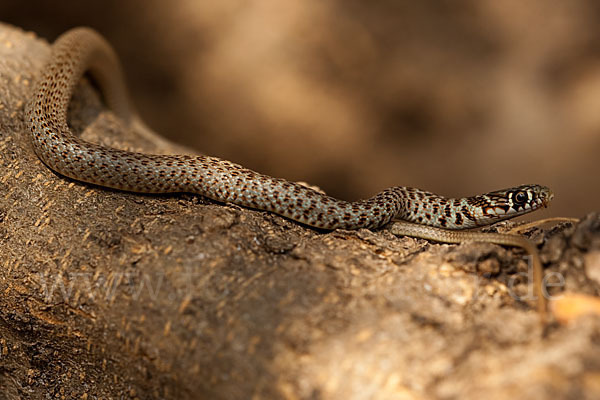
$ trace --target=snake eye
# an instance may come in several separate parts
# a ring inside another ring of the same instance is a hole
[[[527,194],[523,191],[519,191],[514,196],[515,203],[522,204],[526,202],[528,198]]]

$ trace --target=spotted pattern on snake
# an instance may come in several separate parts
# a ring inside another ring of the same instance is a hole
[[[128,191],[150,193],[191,192],[222,202],[228,202],[251,208],[269,211],[310,226],[325,229],[351,229],[380,227],[395,219],[436,227],[452,229],[463,229],[486,225],[533,211],[547,204],[552,198],[552,192],[546,187],[538,185],[524,185],[472,197],[451,199],[410,187],[391,187],[368,199],[352,202],[336,199],[299,184],[255,172],[232,162],[209,156],[165,155],[152,155],[109,148],[85,141],[74,135],[67,124],[67,108],[75,88],[84,73],[88,71],[101,87],[106,103],[120,117],[129,123],[134,117],[129,108],[125,87],[117,57],[111,47],[99,34],[88,28],[76,28],[64,34],[53,44],[51,56],[26,111],[34,150],[40,159],[54,171],[77,180]]]

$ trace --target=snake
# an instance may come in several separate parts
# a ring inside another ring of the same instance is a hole
[[[209,156],[148,154],[106,147],[83,140],[72,132],[67,122],[67,113],[70,100],[83,75],[87,73],[99,87],[107,107],[129,127],[145,127],[130,104],[121,66],[115,51],[103,37],[91,28],[79,27],[63,33],[52,45],[50,56],[25,107],[25,121],[30,133],[34,152],[45,165],[59,174],[80,181],[124,191],[147,193],[167,193],[190,192],[221,202],[271,212],[308,226],[324,230],[387,227],[393,234],[450,243],[459,243],[467,241],[485,242],[524,248],[533,258],[534,282],[540,316],[544,323],[546,304],[542,289],[542,267],[536,246],[522,235],[474,231],[470,230],[531,212],[547,206],[555,195],[548,187],[536,184],[526,184],[469,197],[449,198],[416,188],[398,186],[385,189],[371,198],[351,202],[338,199],[305,185],[259,173],[227,160]]]
[[[74,90],[84,73],[88,72],[101,88],[107,104],[126,124],[134,120],[125,87],[123,75],[116,53],[105,39],[92,29],[82,27],[67,31],[54,42],[49,60],[33,96],[27,107],[26,114],[35,153],[48,167],[62,175],[84,182],[131,192],[156,193],[191,192],[218,201],[271,212],[312,227],[328,230],[339,229],[379,228],[396,219],[424,226],[458,230],[478,227],[531,212],[547,205],[554,195],[549,188],[534,183],[465,198],[447,198],[415,188],[400,186],[386,189],[368,199],[350,202],[334,198],[305,185],[259,173],[229,161],[209,156],[173,155],[154,155],[109,148],[83,140],[72,133],[67,123],[67,109]]]

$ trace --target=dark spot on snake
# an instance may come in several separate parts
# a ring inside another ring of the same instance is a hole
[[[461,213],[459,212],[457,212],[455,218],[455,224],[459,226],[463,224],[463,218]]]
[[[476,219],[468,209],[466,206],[463,206],[461,209],[462,212],[465,217],[470,220],[474,222],[478,221]]]
[[[444,213],[447,218],[451,218],[452,214],[451,206],[448,202],[445,207]]]

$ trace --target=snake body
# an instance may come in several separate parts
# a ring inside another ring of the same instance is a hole
[[[40,159],[54,171],[77,180],[128,191],[150,193],[191,192],[219,201],[272,212],[307,225],[328,230],[339,228],[351,229],[380,227],[395,219],[411,222],[424,226],[452,229],[463,229],[486,225],[533,211],[547,204],[553,197],[551,190],[541,185],[524,185],[472,197],[451,199],[410,187],[394,187],[387,189],[368,199],[354,202],[339,200],[300,184],[258,173],[234,163],[214,157],[179,155],[152,155],[109,148],[85,141],[74,135],[67,124],[67,108],[75,88],[85,71],[89,72],[101,87],[108,106],[125,121],[132,121],[135,117],[130,109],[119,62],[110,45],[96,32],[87,28],[76,28],[65,33],[53,44],[51,57],[38,84],[36,92],[27,106],[27,118],[32,137],[33,148]]]

